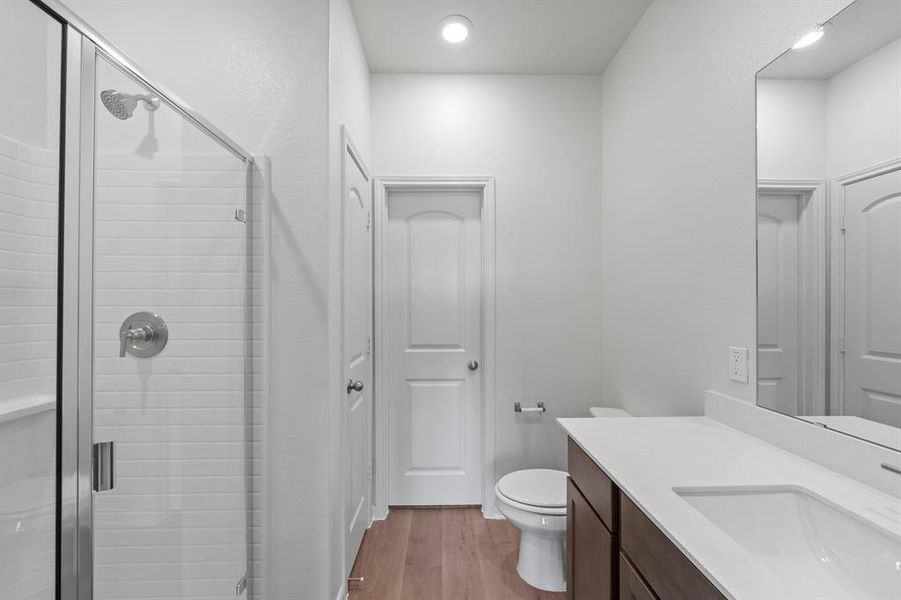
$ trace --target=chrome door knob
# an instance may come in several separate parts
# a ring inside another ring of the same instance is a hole
[[[348,394],[354,391],[359,392],[363,391],[364,387],[364,383],[361,381],[353,381],[352,379],[348,379],[347,387],[346,389]]]
[[[479,366],[479,362],[475,360],[470,360],[467,364],[468,369],[472,371],[478,370]]]

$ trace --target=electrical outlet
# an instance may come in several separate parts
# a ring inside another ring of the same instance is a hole
[[[748,349],[743,347],[733,347],[729,346],[729,378],[733,381],[748,384],[748,368],[749,356]]]

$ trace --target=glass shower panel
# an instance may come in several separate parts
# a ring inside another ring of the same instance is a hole
[[[245,208],[246,165],[147,90],[100,57],[96,64],[94,222],[94,455],[115,464],[112,489],[94,494],[94,596],[97,600],[233,598],[246,569],[247,549],[245,422],[246,225],[240,220]],[[115,442],[109,456],[98,443]]]
[[[0,1],[0,600],[52,600],[55,596],[57,349],[60,203],[59,184],[60,99],[62,52],[62,26],[26,0]]]

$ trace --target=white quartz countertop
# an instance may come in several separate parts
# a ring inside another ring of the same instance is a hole
[[[800,486],[846,509],[901,537],[901,500],[705,417],[648,417],[627,419],[564,418],[557,421],[569,435],[604,471],[617,485],[727,597],[739,600],[805,598],[810,597],[786,592],[786,583],[676,493],[672,488],[735,486]],[[848,596],[837,590],[834,598],[846,600]]]

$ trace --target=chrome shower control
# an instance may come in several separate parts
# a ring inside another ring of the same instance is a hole
[[[119,356],[124,357],[127,353],[140,358],[148,358],[156,355],[164,349],[168,340],[168,329],[163,319],[158,314],[147,312],[138,312],[129,316],[121,325],[119,334],[120,342]]]

